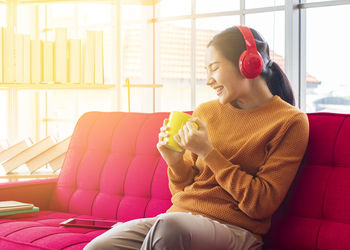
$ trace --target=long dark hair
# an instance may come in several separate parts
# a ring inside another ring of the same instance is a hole
[[[260,53],[263,59],[264,63],[264,67],[260,75],[266,82],[268,87],[272,94],[280,96],[283,100],[292,105],[295,105],[294,95],[289,81],[287,77],[283,71],[277,63],[270,61],[269,48],[268,44],[256,30],[250,28],[251,31],[254,37],[258,52]],[[221,32],[214,36],[212,40],[208,43],[207,47],[214,46],[224,57],[230,61],[238,68],[238,61],[239,57],[244,50],[246,50],[246,46],[243,37],[241,33],[237,27],[231,27]]]

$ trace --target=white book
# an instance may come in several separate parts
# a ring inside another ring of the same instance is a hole
[[[23,42],[24,36],[25,35],[17,34],[15,36],[15,66],[16,64],[15,71],[16,69],[15,79],[16,83],[23,83],[24,76],[23,73],[23,58],[24,54],[23,47]]]
[[[4,82],[3,75],[3,42],[4,32],[4,28],[2,27],[0,27],[0,83],[3,83]]]
[[[95,84],[103,84],[104,82],[104,70],[103,51],[103,31],[96,31],[95,48]]]
[[[55,69],[54,73],[55,77],[55,82],[58,83],[67,83],[68,77],[67,71],[68,67],[67,62],[67,29],[65,28],[56,28],[55,31],[55,54],[54,58],[55,62]]]
[[[84,83],[87,84],[94,84],[95,76],[95,69],[94,65],[95,59],[95,44],[96,32],[94,31],[87,31],[86,34],[85,46],[84,65]]]
[[[33,144],[30,138],[28,138],[26,139],[21,141],[7,148],[0,152],[0,163],[5,161],[11,158],[20,153],[29,147]]]
[[[30,41],[31,45],[31,57],[30,55],[31,61],[31,82],[34,83],[38,83],[42,82],[43,76],[43,72],[42,68],[43,64],[43,50],[42,41],[40,40],[32,40]]]
[[[31,48],[30,43],[30,36],[28,35],[24,35],[23,38],[23,82],[26,83],[30,83],[31,81],[31,63],[30,52]]]
[[[68,148],[70,141],[71,137],[69,137],[52,146],[40,154],[39,154],[25,163],[27,166],[30,172],[32,173],[43,166],[66,152]]]
[[[68,45],[69,51],[69,82],[72,83],[81,83],[81,40],[76,39],[73,39],[69,40],[69,47]]]
[[[65,158],[66,153],[63,154],[54,159],[49,162],[49,164],[53,172],[55,172],[60,169],[61,169],[62,166]]]
[[[14,83],[16,79],[15,72],[16,74],[15,53],[15,37],[14,32],[7,28],[4,29],[3,38],[3,66],[4,72],[3,70],[4,83]]]
[[[13,157],[2,163],[2,165],[6,173],[8,173],[19,167],[31,159],[40,154],[55,144],[54,140],[50,135],[42,140],[34,144],[18,154]]]
[[[53,42],[49,41],[43,41],[43,82],[46,83],[53,83],[54,79],[53,78],[53,50],[54,46]]]

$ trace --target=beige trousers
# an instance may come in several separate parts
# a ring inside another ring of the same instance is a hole
[[[262,248],[263,242],[258,240],[247,230],[235,226],[222,224],[218,222],[204,217],[200,215],[193,215],[189,213],[174,212],[162,214],[152,218],[147,218],[132,220],[118,225],[109,230],[92,240],[89,244],[85,246],[84,250],[119,250],[123,249],[162,250],[229,250],[234,249],[241,250],[252,249],[256,250]]]

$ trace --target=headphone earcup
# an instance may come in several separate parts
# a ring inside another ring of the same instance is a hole
[[[240,55],[239,60],[239,67],[241,74],[245,77],[249,79],[252,79],[256,77],[260,74],[263,69],[264,64],[263,60],[261,56],[257,51],[253,53],[249,52],[246,50]]]

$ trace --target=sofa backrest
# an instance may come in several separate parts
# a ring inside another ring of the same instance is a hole
[[[51,203],[51,209],[61,211],[93,216],[121,221],[125,221],[136,218],[153,216],[166,211],[171,205],[171,195],[168,187],[167,172],[167,167],[156,147],[159,131],[164,119],[168,117],[170,113],[156,113],[152,114],[138,113],[106,112],[90,112],[83,115],[78,121],[72,136],[71,140]]]
[[[273,218],[273,224],[269,234],[266,238],[266,244],[268,248],[277,249],[350,249],[350,132],[350,115],[323,113],[315,113],[313,114],[308,114],[310,127],[310,131],[309,146],[302,165],[290,191],[280,209]]]

